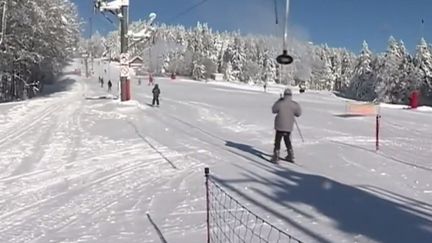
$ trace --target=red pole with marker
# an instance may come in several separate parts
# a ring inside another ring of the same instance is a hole
[[[209,169],[207,166],[205,169],[205,176],[206,196],[206,202],[207,220],[207,243],[209,243],[211,242],[210,231],[210,206],[209,183]]]
[[[381,117],[378,113],[376,116],[376,151],[380,150],[379,149],[379,141],[380,125],[380,119]]]

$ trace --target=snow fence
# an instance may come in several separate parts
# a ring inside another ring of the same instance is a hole
[[[245,242],[252,243],[301,243],[301,241],[276,227],[251,211],[244,206],[237,200],[227,193],[210,175],[209,168],[205,168],[206,186],[207,210],[207,243]]]

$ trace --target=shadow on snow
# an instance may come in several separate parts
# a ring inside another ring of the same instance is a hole
[[[260,168],[264,169],[275,175],[276,179],[270,179],[253,171],[242,168],[244,172],[244,178],[226,180],[212,176],[215,180],[226,188],[263,209],[297,228],[320,242],[333,242],[325,238],[297,223],[288,215],[268,206],[266,202],[248,194],[234,184],[247,184],[256,193],[265,198],[288,208],[297,203],[306,204],[312,207],[325,216],[335,221],[337,228],[344,232],[355,235],[361,235],[383,243],[403,243],[407,242],[426,243],[431,242],[432,236],[432,205],[428,204],[368,185],[355,187],[344,184],[323,176],[303,173],[275,166],[264,166],[260,164]],[[226,146],[237,149],[263,159],[269,155],[249,145],[227,141]],[[269,190],[262,190],[258,188],[253,188],[253,183],[268,185]],[[307,216],[309,212],[299,212]],[[257,164],[256,160],[251,160]]]

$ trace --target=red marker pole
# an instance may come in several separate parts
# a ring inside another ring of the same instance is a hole
[[[207,220],[207,243],[210,243],[211,239],[210,234],[210,208],[209,191],[209,169],[207,166],[205,169],[205,176],[206,196],[206,202]]]
[[[381,117],[378,113],[376,116],[376,151],[380,150],[379,149],[379,140],[380,124],[380,119]]]

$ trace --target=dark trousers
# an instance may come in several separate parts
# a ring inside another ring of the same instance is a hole
[[[155,105],[155,102],[159,107],[159,97],[157,96],[153,96],[152,105]]]
[[[275,151],[279,151],[280,150],[281,142],[282,138],[283,138],[287,149],[289,152],[292,151],[292,146],[291,142],[290,137],[291,132],[277,131],[276,132],[275,136],[274,149]]]

